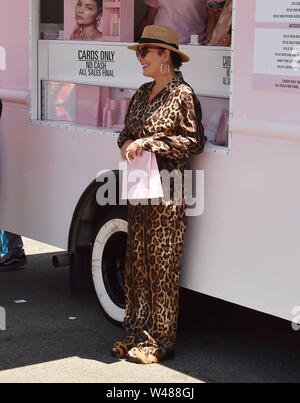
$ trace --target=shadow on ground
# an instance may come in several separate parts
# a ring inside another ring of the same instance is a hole
[[[104,317],[94,294],[78,297],[72,296],[69,289],[69,276],[68,269],[53,269],[51,262],[53,254],[29,255],[27,270],[0,273],[0,305],[6,309],[7,317],[7,332],[0,332],[0,371],[76,356],[109,364],[116,362],[110,355],[111,345],[123,335],[122,329],[114,326]],[[300,332],[294,332],[288,322],[212,298],[183,290],[181,298],[181,308],[179,322],[177,352],[175,359],[162,363],[167,367],[207,382],[300,382]],[[23,304],[17,304],[13,301],[22,299],[28,302]],[[78,319],[70,321],[70,317]]]

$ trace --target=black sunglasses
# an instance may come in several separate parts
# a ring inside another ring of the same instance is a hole
[[[136,55],[137,57],[142,56],[140,57],[145,58],[149,51],[149,49],[160,49],[162,48],[149,46],[146,46],[136,49]]]

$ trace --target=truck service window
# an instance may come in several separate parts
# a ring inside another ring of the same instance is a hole
[[[124,0],[114,2],[89,0],[94,4],[88,15],[83,11],[87,1],[63,0],[51,1],[51,5],[45,0],[32,0],[32,70],[31,117],[33,121],[40,121],[44,125],[75,128],[84,132],[89,131],[96,133],[116,136],[122,129],[127,106],[135,90],[147,80],[139,71],[135,55],[127,49],[128,44],[134,42],[134,32],[145,12],[146,8],[142,1]],[[231,16],[227,16],[225,27],[219,24],[217,17],[212,28],[212,35],[209,39],[213,45],[213,37],[217,41],[216,46],[207,46],[207,40],[201,44],[197,35],[191,35],[190,43],[181,46],[184,52],[190,55],[191,61],[181,68],[186,81],[192,86],[202,105],[204,127],[207,140],[206,151],[228,155],[230,151],[229,119],[230,113],[231,58],[232,51],[229,46],[231,39]],[[226,46],[220,46],[219,38],[227,37]],[[92,34],[89,38],[85,27],[88,23]],[[36,50],[35,36],[40,39]]]

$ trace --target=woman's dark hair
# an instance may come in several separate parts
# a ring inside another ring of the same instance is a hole
[[[173,63],[174,70],[180,70],[178,69],[182,66],[182,62],[180,54],[176,53],[178,52],[170,51],[171,53],[170,58],[171,56],[172,65]],[[158,53],[161,55],[166,49],[164,48],[162,48],[158,50]]]
[[[182,62],[181,57],[178,53],[171,51],[171,58],[173,65],[174,69],[177,70],[182,66]]]
[[[103,4],[102,0],[94,0],[97,4],[98,10],[98,14],[101,14],[102,12]]]

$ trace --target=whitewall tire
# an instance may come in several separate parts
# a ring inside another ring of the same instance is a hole
[[[122,323],[125,317],[124,294],[124,273],[128,224],[125,220],[118,218],[112,218],[105,222],[101,227],[95,239],[92,254],[92,274],[95,290],[103,310],[107,317],[113,321],[118,323]]]

